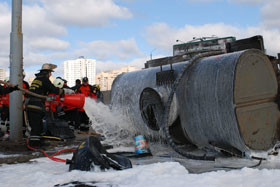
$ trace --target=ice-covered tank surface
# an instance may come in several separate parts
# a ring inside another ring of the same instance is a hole
[[[180,98],[181,100],[180,105],[186,105],[185,110],[181,110],[180,114],[183,127],[192,141],[197,145],[206,146],[209,141],[220,142],[226,145],[231,145],[242,151],[246,151],[248,150],[244,142],[240,136],[237,120],[235,115],[234,100],[234,86],[235,68],[238,62],[239,57],[244,52],[240,52],[236,53],[228,54],[205,58],[191,68],[187,70],[185,76],[182,80],[181,84],[186,86],[178,88],[179,94],[185,96]]]
[[[195,67],[189,79],[184,78],[176,91],[177,98],[180,97],[180,100],[177,107],[184,110],[179,110],[180,112],[181,123],[186,132],[190,132],[192,133],[187,133],[191,140],[199,145],[205,146],[211,137],[211,133],[223,142],[227,138],[229,142],[241,145],[237,147],[243,150],[247,149],[240,136],[234,112],[233,97],[234,72],[237,60],[241,53],[235,53],[235,54],[215,56],[214,57],[206,58],[196,63]],[[121,108],[122,112],[131,117],[133,124],[145,134],[153,132],[144,124],[139,107],[139,100],[141,93],[145,88],[149,87],[167,95],[163,100],[164,101],[170,93],[171,87],[169,86],[156,86],[156,72],[160,72],[160,67],[156,67],[154,68],[146,69],[141,71],[124,74],[118,77],[114,83],[112,88],[111,99],[113,107]],[[176,77],[187,62],[181,62],[173,65]],[[228,123],[228,129],[220,128],[216,131],[212,129],[216,125],[212,125],[217,122],[219,127],[223,127],[222,123]],[[199,123],[208,124],[207,131],[209,130],[209,134],[201,125],[196,125]],[[168,64],[167,66],[163,66],[163,70],[167,70],[171,68]],[[223,113],[220,114],[221,109],[212,107],[224,107]],[[222,92],[218,92],[214,89],[226,89]],[[186,80],[188,80],[190,85],[186,89]],[[226,137],[220,137],[221,130],[226,131],[221,133]],[[208,90],[207,92],[199,90],[200,89]],[[206,113],[206,116],[201,116],[202,113]],[[184,75],[188,77],[189,71]],[[170,114],[174,113],[171,109]],[[229,119],[225,118],[230,115]],[[202,137],[205,133],[206,137]],[[220,103],[217,106],[216,102]],[[230,109],[225,107],[231,107]]]
[[[142,118],[140,109],[139,104],[140,98],[142,91],[146,88],[151,88],[160,94],[163,103],[166,103],[171,90],[171,85],[164,85],[160,87],[156,85],[156,73],[161,71],[159,67],[151,68],[124,74],[121,75],[116,78],[112,86],[111,97],[111,105],[113,109],[117,109],[121,113],[129,117],[131,122],[140,133],[156,137],[158,137],[160,132],[154,131],[148,128],[144,122]],[[176,98],[176,94],[171,107],[170,114],[170,122],[174,121],[177,115],[178,111],[178,106],[175,106],[179,103],[175,100]],[[181,62],[183,63],[174,64],[172,68],[173,68],[176,77],[178,73],[183,67],[187,62]],[[170,70],[170,65],[161,67],[163,71]]]
[[[236,70],[237,65],[241,63],[253,64],[256,60],[265,64],[270,62],[264,61],[264,54],[256,50],[248,50],[239,52],[210,57],[202,59],[199,63],[196,63],[193,67],[188,69],[177,91],[177,95],[181,96],[179,104],[180,108],[185,107],[184,110],[180,110],[180,114],[182,125],[189,138],[197,145],[205,146],[211,142],[224,145],[232,146],[243,152],[248,152],[250,151],[244,141],[242,136],[249,136],[246,134],[241,134],[235,110],[236,105],[234,95],[235,84]],[[264,146],[264,150],[272,148],[270,147]],[[259,76],[256,73],[250,76]],[[271,146],[275,145],[271,141]],[[264,137],[267,134],[263,134]]]
[[[237,65],[244,54],[254,55],[256,53],[260,54],[260,52],[253,50],[232,53],[214,56],[201,59],[195,65],[188,69],[180,83],[173,99],[174,102],[169,114],[174,119],[178,114],[180,117],[180,121],[182,125],[184,134],[195,144],[201,147],[211,147],[210,142],[233,147],[243,152],[250,152],[244,141],[240,132],[235,112],[234,94],[235,74]],[[126,73],[119,76],[114,82],[112,86],[111,97],[112,108],[117,110],[122,114],[126,116],[130,119],[131,125],[135,126],[135,129],[142,134],[155,136],[160,136],[162,132],[151,130],[145,123],[142,118],[139,103],[141,94],[145,88],[152,88],[160,95],[164,106],[170,93],[172,85],[156,85],[156,73],[161,71],[160,67],[155,67],[134,72]],[[188,62],[184,62],[173,64],[175,79]],[[162,66],[162,71],[170,70],[170,65]]]

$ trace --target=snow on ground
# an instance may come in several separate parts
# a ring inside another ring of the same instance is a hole
[[[35,187],[33,186],[48,187],[58,184],[64,184],[72,181],[89,182],[97,182],[96,186],[109,186],[132,187],[176,187],[197,186],[201,187],[205,186],[210,187],[222,186],[233,187],[239,186],[254,187],[267,187],[280,186],[279,177],[280,179],[280,170],[269,169],[264,169],[260,170],[256,169],[244,168],[240,170],[207,172],[202,174],[190,174],[183,166],[176,162],[155,163],[148,165],[134,165],[133,168],[121,171],[109,170],[105,172],[98,171],[98,172],[73,171],[69,172],[68,170],[68,166],[63,163],[54,162],[46,158],[39,158],[30,163],[17,164],[11,165],[2,165],[0,168],[0,187],[12,187],[16,186],[27,187]],[[73,156],[71,154],[60,157],[69,159]]]
[[[12,154],[6,154],[0,153],[0,158],[12,157],[16,157],[20,155],[19,154],[15,154],[11,155]]]
[[[95,186],[130,187],[184,187],[188,186],[207,187],[219,187],[223,186],[232,187],[276,187],[280,186],[280,169],[256,169],[246,168],[228,171],[215,171],[198,174],[189,173],[187,169],[178,163],[169,161],[144,165],[133,165],[133,168],[121,171],[109,170],[105,172],[99,171],[92,171],[88,172],[82,171],[68,171],[69,166],[64,163],[60,163],[52,161],[47,158],[39,158],[27,163],[8,165],[0,165],[0,187],[12,187],[16,186],[25,187],[50,187],[59,184],[64,184],[75,181],[88,182]],[[100,133],[104,134],[108,143],[115,145],[112,152],[119,151],[134,151],[128,145],[133,144],[132,137],[129,141],[130,134],[133,134],[133,129],[129,128],[125,119],[116,117],[116,114],[110,113],[109,109],[104,106],[99,105],[91,101],[86,101],[87,107],[85,107],[87,113],[94,123],[94,129],[100,130]],[[65,159],[71,159],[73,154],[70,154],[59,157]],[[0,157],[5,157],[5,155],[0,155]],[[277,156],[276,161],[280,158]],[[93,184],[90,182],[97,182]]]

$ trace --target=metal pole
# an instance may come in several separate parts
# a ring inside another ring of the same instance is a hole
[[[23,47],[22,24],[22,0],[12,0],[12,31],[10,35],[10,82],[15,85],[19,85],[22,86],[22,82],[23,76],[22,74],[23,70]],[[10,106],[9,110],[10,116],[10,140],[17,142],[21,140],[22,138],[23,110],[22,108],[23,102],[22,93],[19,91],[15,91],[10,94]]]
[[[157,50],[156,49],[155,47],[150,53],[150,60],[152,60],[152,55],[153,51]]]

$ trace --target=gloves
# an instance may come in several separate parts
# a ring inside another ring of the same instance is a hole
[[[19,90],[19,89],[18,85],[16,85],[12,88],[15,90]]]
[[[20,90],[19,89],[18,85],[16,85],[14,86],[9,88],[9,89],[11,92],[16,90]]]
[[[74,94],[74,91],[72,89],[64,88],[63,87],[64,93],[65,94]]]

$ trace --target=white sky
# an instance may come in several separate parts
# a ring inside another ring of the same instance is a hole
[[[153,52],[153,57],[162,56],[168,56],[172,54],[172,46],[176,40],[188,41],[195,37],[202,37],[215,35],[220,37],[233,36],[239,39],[256,35],[263,35],[267,52],[272,55],[276,55],[280,50],[280,18],[279,13],[280,1],[276,0],[182,0],[169,1],[163,0],[82,0],[58,0],[23,0],[24,66],[27,77],[36,73],[43,63],[56,63],[59,67],[54,76],[63,75],[61,64],[64,60],[72,59],[82,56],[98,60],[97,72],[107,70],[120,68],[124,65],[132,65],[142,68]],[[11,13],[10,0],[0,0],[0,67],[9,68],[9,50]]]

